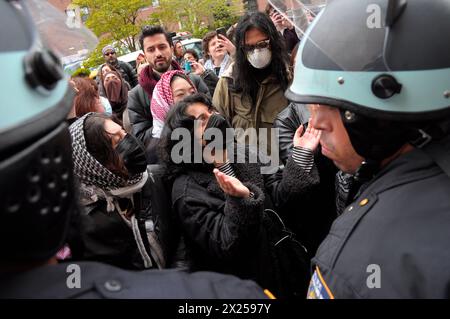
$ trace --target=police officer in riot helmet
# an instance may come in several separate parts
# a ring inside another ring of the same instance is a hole
[[[189,274],[178,271],[164,270],[133,273],[100,263],[82,262],[73,265],[59,264],[54,256],[64,244],[71,224],[79,213],[72,169],[71,139],[65,119],[71,108],[74,95],[64,77],[57,55],[47,48],[61,43],[48,43],[44,46],[33,20],[39,15],[57,12],[46,2],[33,0],[27,1],[10,1],[0,0],[0,13],[2,26],[9,26],[0,28],[0,67],[8,77],[8,81],[3,81],[1,86],[0,131],[0,220],[0,297],[15,298],[235,298],[264,298],[265,294],[254,282],[240,280],[236,277],[210,273],[197,273]],[[56,28],[62,32],[76,32],[87,37],[90,32],[70,29],[64,23]],[[39,16],[39,30],[49,30],[42,23],[55,23],[55,18],[45,19]],[[92,40],[79,38],[85,47]],[[78,275],[78,279],[67,280],[70,274]],[[77,46],[72,36],[70,45]]]
[[[296,60],[294,80],[286,95],[291,100],[309,105],[312,117],[310,124],[322,131],[321,139],[322,153],[333,161],[343,171],[354,175],[359,184],[359,189],[352,202],[335,222],[312,262],[312,276],[308,298],[449,298],[450,274],[450,122],[450,44],[442,39],[450,35],[449,2],[444,0],[330,0],[304,36]],[[298,1],[286,1],[294,10]],[[278,0],[270,0],[274,7],[281,7]]]

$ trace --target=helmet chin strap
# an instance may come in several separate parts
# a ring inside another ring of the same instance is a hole
[[[381,166],[381,165],[380,161],[373,160],[369,159],[365,159],[354,175],[355,181],[356,181],[361,184],[362,184],[371,180],[378,172]]]

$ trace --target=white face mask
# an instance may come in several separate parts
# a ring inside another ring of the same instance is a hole
[[[247,58],[250,64],[254,67],[258,69],[262,69],[269,65],[271,61],[272,56],[271,51],[269,48],[265,48],[261,49],[256,49],[248,53],[247,54]]]

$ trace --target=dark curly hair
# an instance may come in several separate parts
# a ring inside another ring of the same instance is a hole
[[[193,49],[187,49],[186,51],[185,49],[183,56],[188,53],[192,55],[197,62],[198,62],[199,58],[197,51]]]
[[[284,40],[276,29],[273,23],[267,15],[261,12],[247,14],[241,18],[236,29],[235,40],[236,50],[235,65],[233,70],[234,86],[237,92],[242,92],[242,97],[249,96],[252,101],[255,97],[255,92],[258,92],[260,84],[254,76],[259,73],[265,72],[275,77],[275,82],[279,84],[283,90],[286,90],[290,81],[289,64],[289,59]],[[272,59],[270,65],[264,70],[259,70],[253,67],[248,61],[244,50],[245,42],[245,35],[248,30],[255,28],[266,34],[270,42],[270,47],[272,54]]]
[[[212,171],[213,167],[211,164],[201,163],[194,163],[193,153],[195,140],[194,137],[194,132],[195,118],[187,114],[186,111],[189,106],[193,104],[200,103],[208,107],[209,110],[215,110],[209,97],[202,93],[197,93],[183,99],[172,107],[166,118],[164,128],[161,135],[161,139],[158,148],[158,154],[161,162],[165,167],[166,174],[171,178],[174,178],[182,173],[190,170],[205,171]],[[172,134],[175,130],[180,128],[184,128],[188,130],[190,134],[191,151],[190,158],[190,163],[186,163],[183,161],[180,163],[175,163],[172,157],[172,151],[175,145],[179,144],[181,140],[174,140]]]

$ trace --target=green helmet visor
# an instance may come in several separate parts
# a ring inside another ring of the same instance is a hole
[[[297,0],[269,0],[270,4],[284,16],[287,22],[293,25],[302,39],[296,58],[293,83],[285,94],[289,99],[302,103],[326,104],[377,117],[403,119],[435,117],[449,111],[450,99],[450,45],[441,39],[450,34],[450,21],[446,17],[450,12],[450,2],[435,0],[431,1],[409,0],[402,1],[388,0],[339,0],[319,1],[321,10],[315,18],[312,14],[306,14],[310,9]],[[305,17],[314,19],[305,24]]]
[[[60,61],[71,59],[84,59],[88,53],[94,49],[97,42],[96,37],[89,31],[83,27],[68,23],[67,16],[45,1],[30,0],[24,1],[4,1],[0,2],[1,39],[0,46],[0,68],[4,77],[1,88],[0,101],[0,151],[6,149],[11,145],[17,145],[57,126],[64,120],[71,108],[73,96],[70,91],[67,78],[62,78],[62,69]],[[27,78],[29,72],[35,74],[46,80],[53,81],[48,90],[42,87],[37,82],[34,87]],[[50,52],[55,53],[37,55],[33,53]],[[44,67],[45,62],[49,62],[49,67]]]

